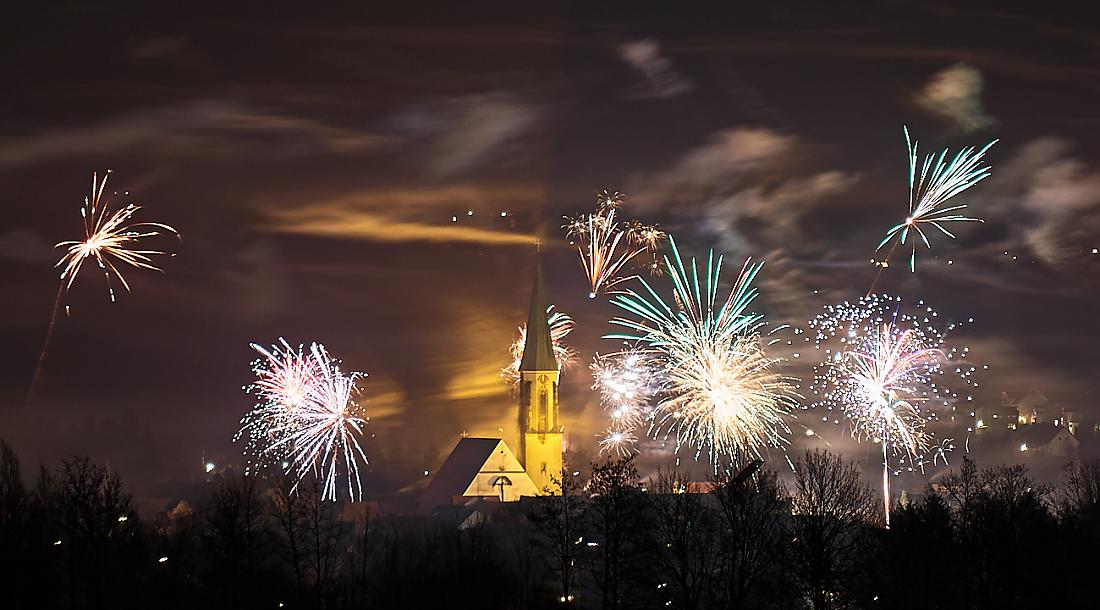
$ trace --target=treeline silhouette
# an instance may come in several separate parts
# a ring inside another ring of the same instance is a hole
[[[792,483],[783,484],[770,472],[716,480],[701,494],[675,470],[663,470],[643,483],[631,458],[591,464],[591,475],[563,474],[562,494],[507,504],[480,502],[476,508],[447,507],[429,516],[391,515],[348,519],[338,504],[321,500],[317,487],[267,479],[222,477],[193,508],[144,524],[116,474],[81,457],[42,470],[31,486],[24,482],[16,453],[0,441],[0,608],[625,608],[813,608],[1073,608],[1094,606],[1097,544],[1100,540],[1100,462],[1070,463],[1057,487],[1038,485],[1022,465],[980,468],[968,458],[924,494],[895,506],[889,531],[882,527],[880,497],[862,480],[855,463],[828,452],[808,452],[796,460]]]

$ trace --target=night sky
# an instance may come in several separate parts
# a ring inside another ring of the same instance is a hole
[[[898,254],[877,288],[932,303],[946,318],[976,320],[950,339],[990,366],[974,399],[990,402],[1040,389],[1056,409],[1073,407],[1100,418],[1096,352],[1100,230],[1100,35],[1083,13],[1007,12],[996,3],[964,10],[933,2],[890,2],[843,9],[789,3],[664,14],[632,4],[624,8],[453,9],[394,15],[372,7],[323,16],[304,4],[284,12],[259,3],[226,11],[133,9],[120,4],[59,3],[7,13],[0,27],[4,84],[0,100],[1,294],[0,430],[31,467],[77,453],[109,462],[139,494],[199,475],[202,456],[227,464],[239,460],[231,438],[249,405],[251,342],[323,342],[347,367],[369,372],[362,401],[371,417],[367,441],[379,490],[399,487],[438,462],[462,433],[512,436],[516,403],[498,376],[517,326],[525,320],[538,239],[551,300],[579,322],[571,340],[582,361],[563,376],[563,414],[573,448],[592,447],[604,419],[586,367],[594,352],[612,351],[607,298],[590,299],[579,261],[560,231],[563,216],[589,211],[600,189],[625,191],[624,216],[657,223],[676,236],[686,255],[722,251],[730,281],[746,256],[766,259],[756,309],[777,323],[803,325],[828,303],[860,297],[876,273],[870,261],[885,230],[904,218],[907,206],[905,123],[927,152],[1000,140],[988,155],[994,175],[961,198],[986,223],[958,226],[958,240],[938,239],[911,275]],[[178,255],[163,261],[165,272],[129,271],[133,291],[109,303],[101,274],[86,271],[67,294],[38,397],[29,408],[22,406],[57,288],[54,243],[81,236],[79,208],[95,170],[114,169],[109,188],[145,206],[140,217],[177,226],[184,239],[157,242]],[[812,411],[800,414],[836,448],[863,460],[869,451]],[[790,371],[801,376],[807,356],[803,351]]]

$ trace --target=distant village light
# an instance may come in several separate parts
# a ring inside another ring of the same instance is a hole
[[[128,520],[128,516],[124,515],[119,517],[118,518],[118,522],[123,523],[121,522],[125,522]]]
[[[210,473],[214,471],[216,467],[216,464],[212,462],[209,462],[205,463],[204,468],[206,473]]]
[[[164,563],[168,561],[168,557],[167,556],[163,556],[158,559],[158,563]]]

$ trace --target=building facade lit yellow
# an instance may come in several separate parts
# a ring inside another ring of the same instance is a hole
[[[525,346],[519,369],[520,376],[519,407],[520,455],[527,473],[541,493],[559,493],[562,470],[563,438],[563,427],[560,420],[559,391],[560,369],[555,356],[547,318],[547,305],[545,301],[541,270],[540,266],[536,271],[528,319]]]

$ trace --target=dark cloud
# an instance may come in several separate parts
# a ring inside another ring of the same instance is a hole
[[[976,209],[984,209],[991,220],[1007,225],[1008,229],[1004,239],[992,244],[993,248],[1013,252],[1029,252],[1039,260],[1055,267],[1067,266],[1073,269],[1092,262],[1088,257],[1100,241],[1096,237],[1100,228],[1100,171],[1072,154],[1073,144],[1063,137],[1044,136],[1019,146],[1003,163],[998,163],[987,185],[977,197]]]
[[[646,86],[633,93],[634,97],[646,97],[669,98],[679,96],[694,89],[694,83],[688,78],[679,73],[668,58],[662,55],[660,45],[656,40],[648,39],[620,45],[619,50],[619,57],[646,80]]]
[[[712,238],[727,252],[760,256],[788,244],[804,244],[807,236],[802,234],[801,224],[806,216],[829,198],[853,188],[859,177],[841,171],[808,167],[806,160],[808,146],[797,137],[763,128],[735,128],[722,130],[710,136],[706,143],[687,151],[668,168],[631,178],[628,187],[639,210],[649,213],[675,215],[679,221]]]
[[[521,144],[539,124],[541,112],[537,106],[506,92],[493,92],[449,99],[438,103],[418,105],[400,113],[394,122],[407,135],[415,141],[423,142],[424,149],[420,159],[430,174],[440,178],[456,175],[492,162],[498,162]]]
[[[80,126],[49,129],[6,139],[0,146],[0,168],[9,170],[62,159],[103,158],[121,155],[155,155],[171,158],[176,157],[238,159],[247,156],[299,156],[321,152],[342,154],[356,152],[380,146],[386,140],[376,134],[336,126],[321,120],[274,111],[263,110],[238,101],[223,99],[205,99],[170,107],[139,111]]]
[[[986,112],[982,104],[983,77],[980,71],[964,63],[959,63],[933,74],[915,98],[916,103],[929,112],[950,122],[960,130],[967,133],[990,128],[996,124],[996,120]]]

